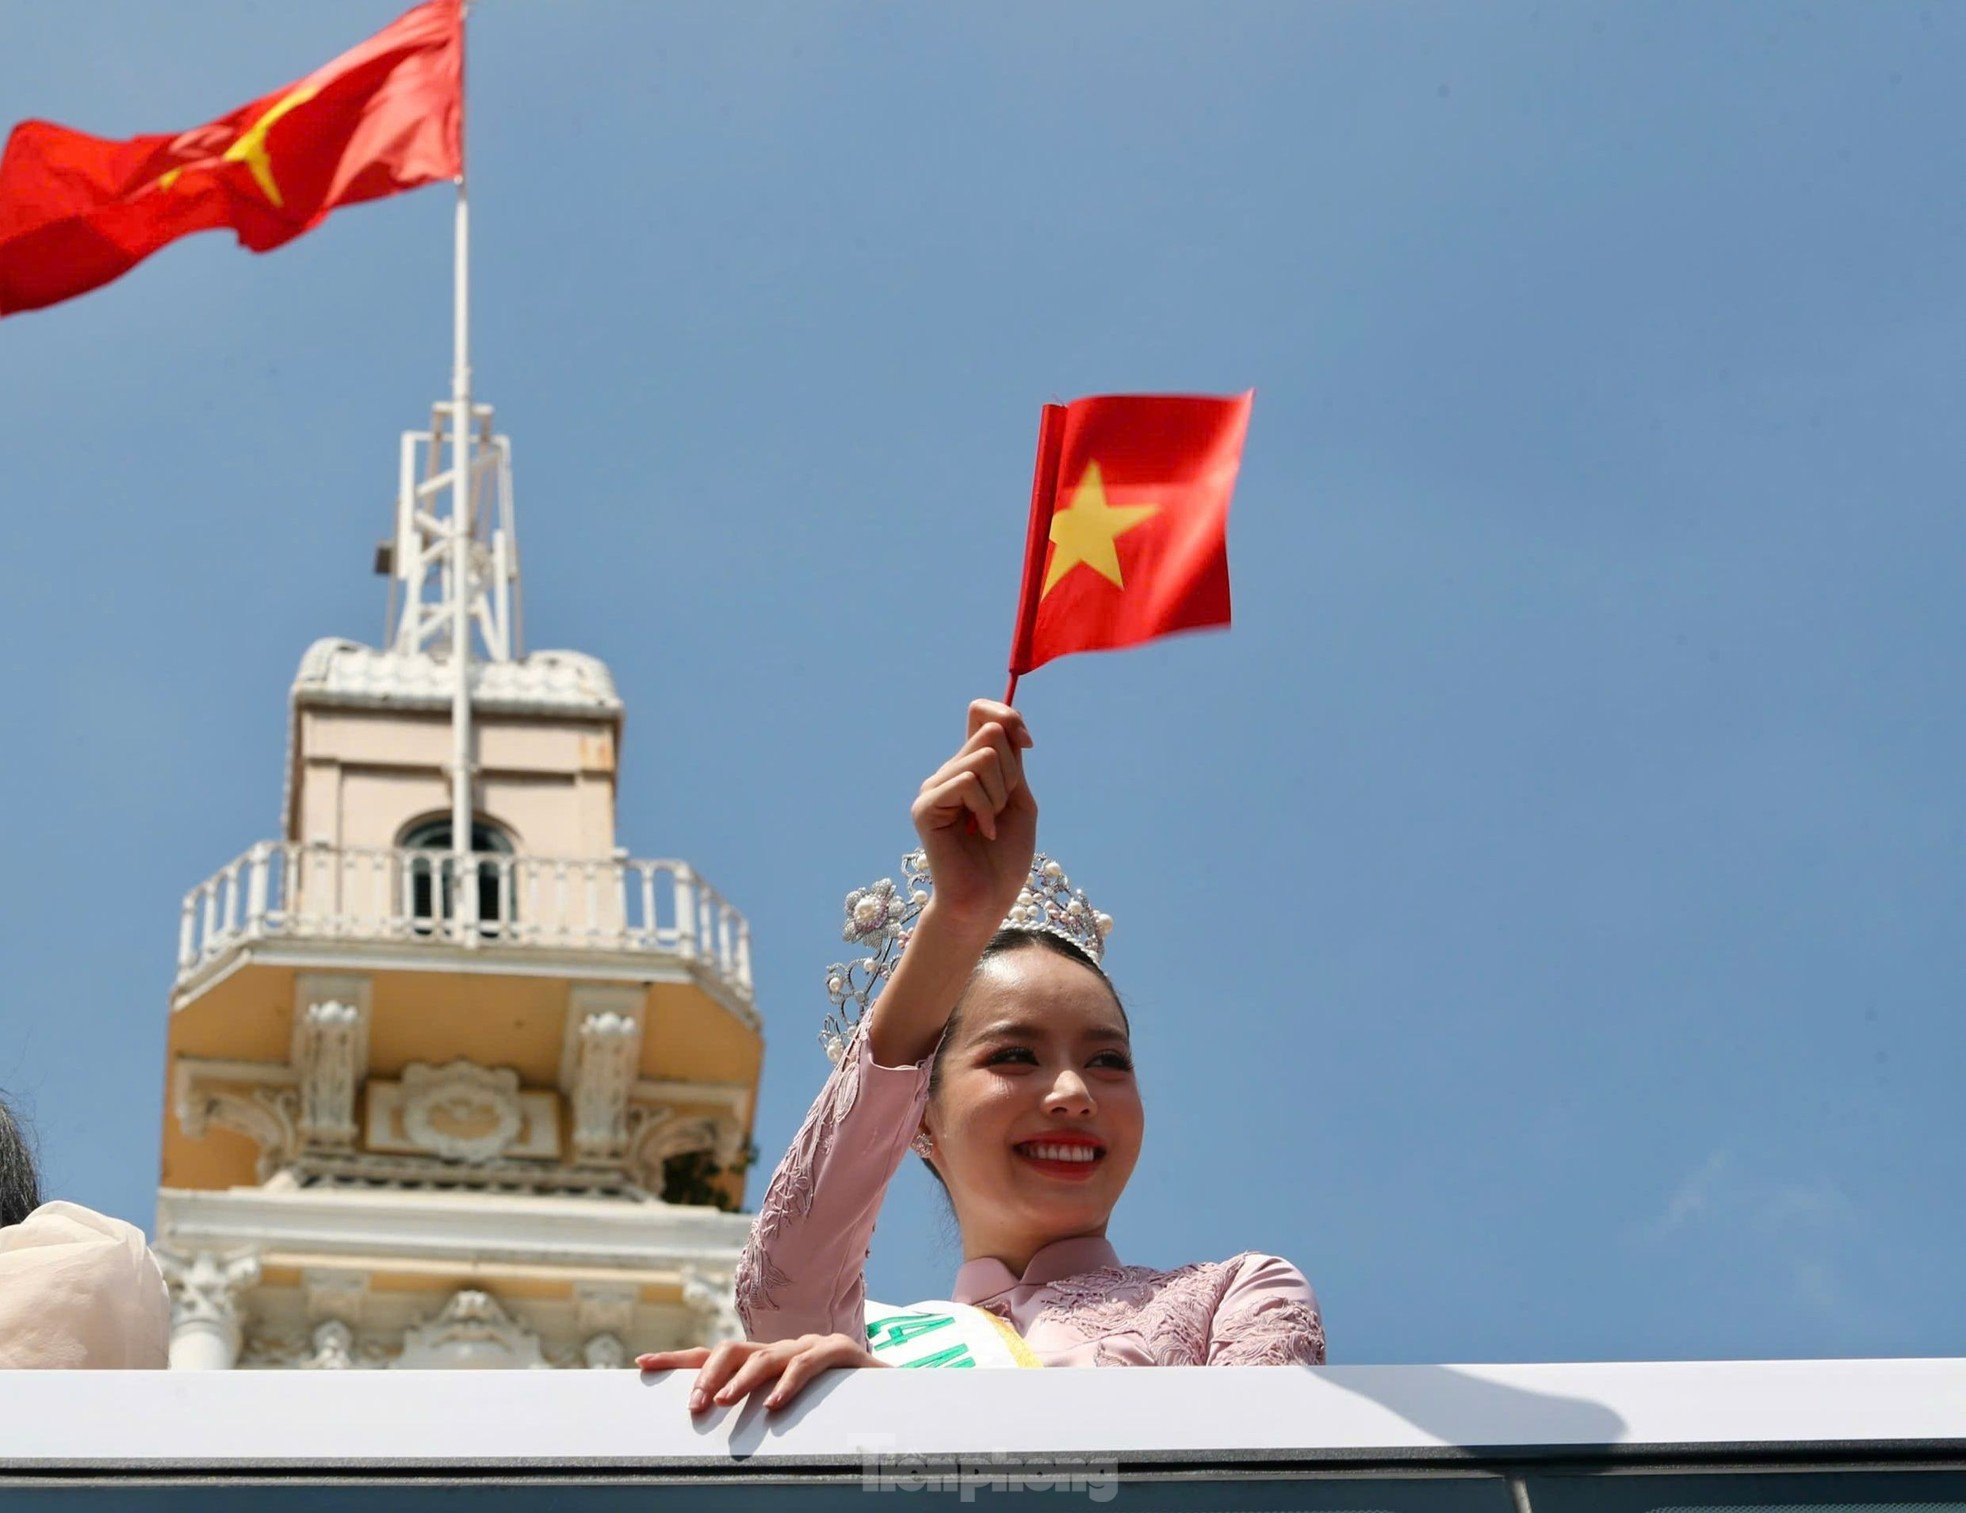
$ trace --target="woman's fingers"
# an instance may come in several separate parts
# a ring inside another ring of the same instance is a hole
[[[1002,777],[1006,794],[1013,792],[1023,782],[1023,775],[1021,751],[1013,742],[1008,731],[1000,724],[990,721],[979,734],[987,736],[990,743],[989,748],[996,756],[996,766]]]
[[[817,1372],[835,1367],[882,1365],[846,1335],[808,1336],[773,1343],[727,1342],[710,1349],[700,1347],[642,1354],[635,1363],[644,1370],[666,1370],[695,1366],[700,1368],[690,1390],[689,1410],[699,1414],[713,1403],[722,1406],[732,1405],[769,1386],[764,1406],[774,1409],[795,1396]]]
[[[727,1341],[711,1349],[706,1360],[692,1385],[690,1407],[692,1412],[698,1411],[717,1395],[726,1382],[744,1365],[751,1354],[764,1348],[747,1342]]]
[[[968,738],[962,747],[942,764],[923,784],[924,789],[959,771],[972,769],[976,756],[986,753],[994,755],[998,766],[1008,776],[1021,776],[1022,765],[1020,751],[1003,725],[991,721]]]
[[[1007,798],[1023,781],[1021,759],[997,727],[991,726],[995,738],[980,736],[941,767],[921,785],[924,794],[966,773],[974,774],[979,778],[993,807],[1000,809]]]
[[[1003,757],[995,746],[987,746],[965,757],[959,765],[961,770],[974,774],[978,779],[993,810],[1001,809],[1009,791],[1010,784]]]
[[[636,1358],[635,1366],[644,1371],[662,1371],[678,1369],[692,1369],[703,1365],[711,1353],[707,1347],[691,1347],[677,1350],[644,1353]]]
[[[998,701],[984,699],[973,701],[968,708],[966,732],[972,736],[986,723],[994,722],[1002,726],[1010,734],[1012,742],[1020,748],[1029,748],[1033,743],[1022,717],[1013,707]]]
[[[951,789],[963,807],[973,816],[978,829],[986,839],[994,840],[996,835],[995,818],[997,806],[991,803],[979,777],[974,772],[964,772],[951,779]]]
[[[741,1400],[763,1384],[776,1378],[801,1345],[802,1341],[776,1343],[756,1350],[713,1395],[713,1401],[721,1405],[728,1405]]]
[[[994,818],[998,808],[989,801],[980,779],[973,772],[960,771],[924,791],[913,806],[913,814],[918,828],[951,829],[957,826],[965,815],[972,816],[985,837],[994,838]]]
[[[776,1385],[763,1401],[766,1409],[776,1409],[795,1397],[818,1372],[839,1367],[872,1364],[865,1351],[859,1349],[845,1336],[835,1335],[822,1338],[793,1356],[779,1375]]]

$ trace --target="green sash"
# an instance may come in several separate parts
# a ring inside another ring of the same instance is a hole
[[[983,1310],[965,1304],[939,1300],[900,1307],[870,1302],[866,1306],[868,1348],[879,1359],[891,1366],[914,1368],[1038,1368],[1043,1364],[1008,1323]]]

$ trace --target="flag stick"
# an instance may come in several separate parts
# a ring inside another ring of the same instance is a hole
[[[1027,650],[1042,596],[1041,585],[1045,555],[1056,498],[1056,477],[1062,440],[1062,425],[1066,412],[1064,405],[1046,404],[1042,410],[1018,614],[1010,656],[1008,681],[1003,703],[1012,705],[1020,677],[1018,666]]]
[[[461,153],[454,224],[454,357],[452,381],[452,536],[450,544],[450,569],[453,616],[451,652],[454,678],[452,706],[452,850],[457,857],[454,878],[457,918],[463,919],[466,889],[464,855],[471,849],[473,804],[472,717],[469,685],[471,582],[471,411],[469,351],[469,229],[465,166]],[[464,27],[469,5],[459,0],[460,89],[460,143],[465,129],[463,74]]]

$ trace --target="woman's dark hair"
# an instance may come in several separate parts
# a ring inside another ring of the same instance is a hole
[[[40,1205],[39,1185],[33,1157],[25,1133],[13,1112],[4,1100],[0,1100],[0,1227],[18,1224]]]
[[[1066,937],[1048,931],[1012,927],[1000,929],[989,941],[980,955],[978,967],[992,959],[1024,948],[1037,947],[1089,968],[1105,984],[1130,1035],[1130,1022],[1119,993],[1098,963],[1084,950]],[[932,1100],[940,1089],[944,1059],[960,1028],[963,1001],[960,997],[951,1013],[931,1066],[928,1096]],[[932,1161],[924,1156],[923,1163],[938,1182],[942,1180]]]

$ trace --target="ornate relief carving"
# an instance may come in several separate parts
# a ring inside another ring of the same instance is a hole
[[[286,1332],[256,1333],[246,1342],[237,1362],[240,1367],[256,1369],[374,1369],[388,1364],[392,1349],[376,1338],[361,1336],[340,1321],[330,1320],[305,1333]]]
[[[367,1068],[370,983],[366,977],[349,974],[301,973],[295,981],[290,1057],[300,1088],[298,1128],[302,1145],[344,1149],[356,1140],[355,1101]]]
[[[300,1363],[304,1369],[350,1369],[354,1367],[354,1334],[349,1325],[338,1319],[330,1319],[317,1326],[311,1336],[312,1352],[306,1360]]]
[[[354,1117],[355,1095],[365,1069],[361,1062],[366,1038],[362,1012],[357,1004],[330,999],[297,1006],[296,1066],[300,1077],[300,1137],[308,1144],[348,1146],[357,1133]]]
[[[624,1174],[587,1167],[572,1167],[508,1156],[465,1165],[430,1156],[386,1155],[362,1152],[331,1158],[303,1152],[293,1169],[316,1183],[370,1187],[382,1185],[405,1190],[433,1188],[633,1198],[639,1192]],[[373,1099],[379,1087],[394,1085],[370,1084]],[[521,1093],[522,1104],[532,1095]]]
[[[633,1284],[580,1282],[573,1287],[573,1311],[576,1330],[582,1334],[605,1333],[624,1335],[632,1332],[633,1314],[640,1290]]]
[[[639,1018],[610,1011],[588,1012],[579,1023],[572,1099],[574,1152],[576,1159],[595,1161],[618,1159],[627,1145],[627,1099],[635,1078],[642,1033]]]
[[[302,1286],[306,1315],[312,1321],[338,1321],[352,1328],[360,1325],[363,1305],[368,1293],[368,1277],[361,1273],[308,1268],[302,1274]]]
[[[257,1255],[250,1250],[221,1254],[203,1251],[187,1255],[165,1251],[155,1252],[169,1288],[171,1303],[169,1363],[173,1369],[230,1369],[238,1358],[243,1332],[237,1296],[258,1281],[261,1269]]]
[[[590,1369],[617,1369],[627,1366],[629,1357],[626,1346],[613,1334],[604,1333],[594,1335],[585,1342],[582,1353],[585,1366]]]
[[[439,1112],[426,1103],[413,1124],[411,1104],[431,1094],[432,1081],[472,1064],[460,1061],[439,1069],[412,1064],[402,1081],[372,1080],[368,1083],[366,1147],[355,1159],[356,1164],[392,1166],[408,1173],[421,1165],[427,1177],[450,1172],[443,1180],[455,1180],[457,1160],[471,1161],[474,1170],[517,1163],[515,1170],[538,1170],[536,1163],[555,1159],[561,1152],[557,1093],[519,1088],[514,1072],[458,1073],[457,1084],[444,1090],[461,1100]],[[505,1145],[490,1155],[456,1157],[447,1152],[461,1138],[469,1147],[488,1149],[509,1120],[499,1115],[499,1107],[515,1110],[519,1123]],[[350,1154],[310,1150],[301,1157],[307,1169],[324,1171],[349,1164]],[[407,1162],[381,1153],[417,1153]],[[444,1137],[433,1142],[433,1130]]]
[[[509,1068],[489,1069],[459,1059],[441,1068],[414,1063],[403,1070],[401,1116],[403,1130],[415,1144],[449,1160],[482,1162],[503,1155],[520,1134],[524,1124],[517,1072]]]
[[[208,1073],[187,1058],[178,1063],[175,1113],[184,1132],[193,1139],[203,1138],[214,1124],[244,1134],[259,1146],[257,1177],[263,1183],[291,1162],[300,1143],[295,1118],[300,1100],[292,1087],[264,1084],[257,1086],[243,1080],[219,1080],[227,1071],[217,1067]]]
[[[636,1107],[629,1110],[629,1136],[626,1160],[631,1173],[642,1188],[659,1195],[664,1185],[663,1164],[672,1157],[698,1151],[709,1152],[718,1165],[732,1165],[741,1150],[744,1132],[734,1117],[727,1115],[684,1116],[673,1109]]]
[[[713,1346],[726,1341],[743,1339],[745,1330],[735,1308],[732,1286],[728,1279],[716,1280],[693,1267],[683,1272],[682,1301],[696,1318],[700,1343]]]
[[[261,1269],[257,1253],[247,1250],[222,1255],[204,1251],[187,1256],[162,1250],[155,1252],[170,1288],[173,1327],[193,1322],[234,1326],[238,1323],[237,1294],[257,1282]]]
[[[513,1319],[491,1295],[473,1288],[456,1292],[436,1316],[405,1331],[403,1351],[392,1364],[402,1369],[461,1368],[543,1368],[548,1366],[538,1335]]]

